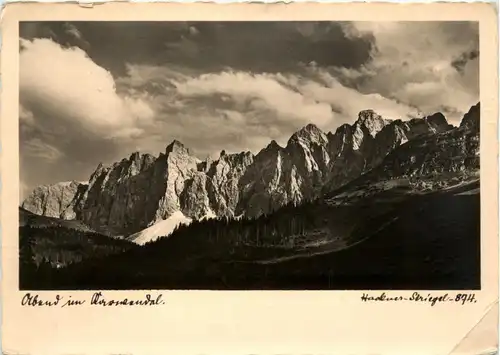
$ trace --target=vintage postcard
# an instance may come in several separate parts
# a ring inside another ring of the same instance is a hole
[[[477,354],[498,349],[498,141],[498,55],[496,10],[489,4],[231,4],[112,4],[86,8],[73,4],[8,4],[2,18],[1,194],[3,351],[7,354],[223,354]]]

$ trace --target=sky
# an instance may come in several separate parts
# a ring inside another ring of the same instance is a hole
[[[252,151],[256,153],[273,139],[283,146],[293,133],[311,122],[325,131],[333,131],[342,124],[355,122],[359,110],[372,109],[388,119],[407,119],[442,111],[450,123],[457,125],[465,112],[479,101],[479,30],[477,22],[22,22],[20,26],[20,160],[21,198],[38,185],[74,180],[86,181],[100,162],[108,164],[129,156],[134,150],[158,155],[174,139],[179,140],[200,158],[219,155],[221,150],[228,152]]]

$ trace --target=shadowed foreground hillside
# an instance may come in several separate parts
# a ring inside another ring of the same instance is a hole
[[[123,253],[103,258],[88,259],[61,269],[48,269],[38,274],[38,288],[47,289],[334,289],[480,289],[480,207],[479,182],[443,191],[414,195],[391,191],[353,206],[336,206],[323,202],[308,203],[297,207],[288,206],[269,216],[264,216],[254,220],[240,221],[213,220],[194,223],[188,227],[182,227],[169,237]]]
[[[138,246],[124,240],[110,238],[95,232],[77,221],[68,221],[47,217],[34,215],[20,208],[19,246],[20,262],[19,266],[20,276],[20,289],[44,288],[57,269],[91,258],[96,259],[125,251]]]

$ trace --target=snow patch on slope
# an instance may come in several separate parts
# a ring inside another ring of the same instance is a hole
[[[150,241],[156,240],[159,237],[169,236],[178,225],[183,224],[187,225],[191,223],[193,219],[186,217],[181,211],[177,211],[165,220],[162,220],[155,224],[137,233],[131,235],[126,239],[140,245],[142,245]]]

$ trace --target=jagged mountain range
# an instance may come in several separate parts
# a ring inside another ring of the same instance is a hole
[[[480,163],[480,105],[476,104],[465,114],[459,127],[453,128],[440,133],[423,135],[413,139],[391,151],[384,158],[381,163],[362,175],[339,188],[325,194],[326,200],[335,201],[342,200],[345,204],[347,196],[355,197],[355,200],[368,197],[368,189],[372,193],[396,187],[409,187],[413,192],[418,193],[433,191],[475,181],[479,183]]]
[[[456,172],[479,169],[479,103],[464,116],[460,127],[453,127],[440,112],[424,118],[406,121],[385,119],[371,110],[361,111],[355,123],[342,125],[334,132],[325,133],[313,124],[309,124],[291,136],[284,148],[273,141],[256,155],[249,152],[226,154],[223,150],[218,159],[199,160],[181,142],[173,141],[158,157],[148,154],[133,153],[130,157],[108,166],[99,165],[86,183],[72,182],[37,187],[22,203],[22,208],[38,215],[81,221],[94,230],[111,235],[129,236],[179,214],[190,220],[197,220],[214,216],[255,217],[269,213],[290,202],[297,204],[322,196],[360,178],[376,180],[378,175],[388,179],[397,176],[426,176],[433,173]]]

